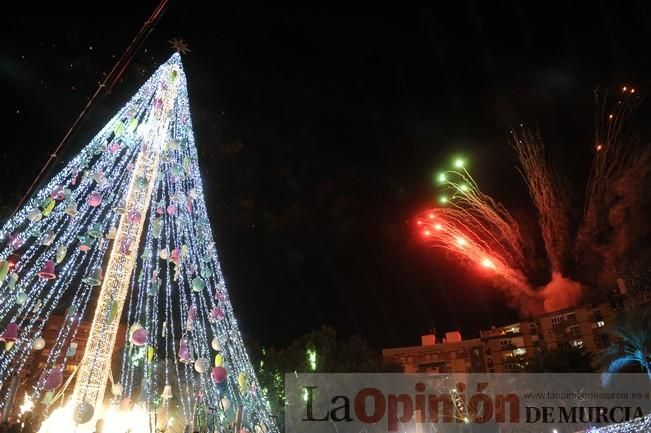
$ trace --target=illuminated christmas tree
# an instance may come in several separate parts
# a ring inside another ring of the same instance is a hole
[[[46,364],[32,392],[33,399],[46,405],[62,397],[65,386],[62,374],[76,347],[75,340],[81,320],[93,320],[82,362],[74,377],[74,389],[67,404],[50,415],[51,431],[64,431],[61,423],[71,423],[79,429],[93,430],[95,420],[102,416],[108,424],[104,430],[181,431],[187,424],[217,431],[240,429],[258,433],[276,430],[266,398],[257,381],[241,337],[224,282],[206,209],[193,134],[185,76],[178,53],[163,64],[132,98],[72,161],[3,226],[0,232],[0,321],[5,350],[0,352],[0,403],[6,404],[10,396],[9,381],[23,369],[31,351],[44,349],[43,326],[55,310],[65,309],[66,319],[53,344],[49,344]],[[111,371],[111,360],[119,330],[124,328],[126,344],[122,353],[120,371]],[[184,419],[171,422],[171,412]],[[105,390],[112,392],[110,402],[105,401]]]

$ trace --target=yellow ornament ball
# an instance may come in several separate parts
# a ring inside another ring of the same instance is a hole
[[[147,349],[147,359],[150,364],[153,360],[155,356],[155,352],[156,352],[154,347],[150,345]]]
[[[242,372],[240,372],[238,376],[238,382],[240,389],[240,391],[244,391],[247,385],[247,377],[246,373]]]

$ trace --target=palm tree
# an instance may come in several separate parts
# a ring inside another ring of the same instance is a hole
[[[646,373],[651,381],[651,312],[648,305],[637,305],[623,309],[620,315],[620,319],[615,331],[618,341],[605,350],[605,357],[609,362],[606,371],[603,375],[604,385],[609,385],[612,374],[632,369],[640,370]]]

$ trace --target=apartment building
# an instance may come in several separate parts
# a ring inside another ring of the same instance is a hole
[[[438,342],[436,336],[432,334],[422,336],[420,346],[386,349],[382,350],[384,359],[402,365],[404,373],[442,373],[465,372],[481,372],[485,371],[481,340],[477,338],[463,341],[460,331],[446,332],[443,341]]]
[[[616,312],[621,306],[619,299],[615,298],[609,302],[592,303],[544,314],[514,323],[479,331],[479,337],[463,341],[458,331],[446,333],[446,337],[438,344],[435,335],[422,336],[421,346],[383,349],[383,358],[401,364],[404,372],[416,372],[455,373],[478,372],[501,373],[522,371],[529,360],[542,350],[551,350],[562,347],[581,347],[590,352],[596,353],[607,347],[611,342]],[[599,368],[599,357],[594,357],[595,367]]]

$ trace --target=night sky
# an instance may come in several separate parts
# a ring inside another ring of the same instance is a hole
[[[359,7],[304,3],[305,8],[227,1],[214,2],[172,1],[162,20],[147,39],[113,92],[98,102],[47,177],[79,151],[157,67],[172,54],[168,39],[183,37],[193,52],[184,57],[194,124],[209,211],[227,283],[243,334],[263,344],[282,345],[323,324],[333,325],[342,336],[361,334],[376,348],[414,344],[433,325],[441,332],[458,328],[469,338],[483,328],[517,318],[491,283],[416,240],[410,217],[435,204],[436,192],[431,176],[461,154],[483,190],[497,197],[528,225],[536,219],[507,141],[510,126],[525,122],[538,126],[572,180],[580,180],[588,169],[592,153],[595,106],[593,90],[626,85],[646,86],[651,76],[649,6],[643,2],[540,3],[542,8],[528,2],[431,2],[418,8],[405,1],[384,9],[379,1]],[[1,14],[3,48],[0,54],[2,141],[0,153],[1,205],[12,209],[111,67],[158,2],[114,0],[99,7],[90,2],[76,4],[19,2]]]

